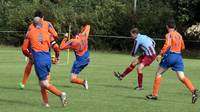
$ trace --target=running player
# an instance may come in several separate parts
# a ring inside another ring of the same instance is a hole
[[[114,76],[117,77],[118,80],[121,80],[127,75],[137,66],[138,82],[138,86],[134,88],[136,89],[134,90],[143,90],[143,84],[142,86],[143,78],[143,72],[142,72],[145,67],[150,65],[155,59],[156,57],[155,44],[154,40],[153,40],[149,37],[145,35],[142,35],[140,34],[138,29],[136,28],[132,28],[130,32],[132,39],[134,39],[134,43],[132,51],[132,56],[134,56],[139,48],[143,51],[143,54],[137,58],[133,60],[129,66],[125,69],[123,73],[115,72],[114,71]]]
[[[59,90],[56,87],[49,83],[48,79],[47,78],[50,72],[51,64],[50,48],[51,42],[52,44],[55,40],[54,39],[49,32],[45,31],[41,26],[42,24],[39,17],[35,17],[33,21],[34,25],[34,28],[33,28],[28,32],[26,37],[22,46],[22,50],[23,54],[33,60],[36,74],[39,80],[39,82],[41,89],[41,93],[43,101],[45,107],[49,107],[48,100],[48,90],[57,96],[59,96],[64,107],[66,104],[66,93]]]
[[[64,38],[61,43],[60,48],[61,50],[68,49],[73,49],[75,53],[76,59],[74,62],[71,72],[71,76],[70,80],[72,84],[73,83],[78,84],[83,86],[87,89],[88,89],[88,85],[87,80],[83,80],[79,78],[78,77],[79,73],[88,65],[90,61],[89,57],[88,44],[88,38],[90,30],[90,25],[86,25],[88,24],[84,25],[83,24],[82,32],[81,30],[80,34],[78,30],[74,30],[72,33],[73,37],[74,38],[69,40],[66,38]]]
[[[160,53],[157,57],[157,60],[160,60],[163,55],[163,57],[157,70],[153,86],[153,91],[151,95],[146,96],[147,99],[157,100],[160,83],[162,75],[162,74],[170,68],[172,68],[172,70],[176,72],[176,74],[179,79],[189,90],[192,94],[192,103],[195,103],[198,97],[197,92],[197,91],[189,79],[184,74],[184,66],[182,58],[181,51],[185,49],[185,47],[184,42],[182,37],[175,29],[175,21],[173,20],[169,20],[166,26],[168,32],[165,37],[166,39],[165,43]]]
[[[44,20],[44,16],[42,12],[38,10],[37,12],[36,10],[34,17],[38,17],[42,18],[40,20],[42,23],[42,28],[52,34],[55,40],[59,39],[58,38],[58,35],[54,28],[53,29],[53,25],[49,22]],[[25,69],[22,81],[23,82],[19,83],[19,87],[20,89],[24,89],[29,76],[32,68],[33,62],[29,57],[29,60],[25,68]],[[56,40],[55,43],[52,44],[55,44],[53,48],[54,50],[56,59],[55,60],[56,64],[59,60],[59,47],[56,43]],[[27,33],[32,29],[34,29],[34,25],[33,24],[29,25],[29,27]]]

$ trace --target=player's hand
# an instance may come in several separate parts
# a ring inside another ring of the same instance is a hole
[[[68,35],[70,34],[66,33],[63,35],[67,38],[70,36]]]
[[[58,57],[56,57],[55,63],[58,64],[60,60],[60,58]]]
[[[157,61],[159,62],[161,60],[162,56],[160,55],[159,54],[156,58]]]

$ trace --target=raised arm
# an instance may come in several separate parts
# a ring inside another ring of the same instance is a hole
[[[90,25],[86,25],[81,29],[81,33],[79,34],[83,35],[88,38],[90,30]]]

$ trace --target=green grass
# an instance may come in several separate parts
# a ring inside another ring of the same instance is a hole
[[[83,87],[73,84],[69,82],[70,69],[74,59],[73,53],[71,51],[70,58],[70,65],[66,65],[66,52],[61,52],[61,61],[59,65],[53,65],[52,70],[52,84],[56,85],[59,89],[64,91],[68,93],[70,104],[65,108],[61,107],[60,101],[57,97],[50,93],[49,94],[49,98],[50,108],[45,108],[41,106],[41,98],[39,90],[38,81],[35,74],[33,69],[25,89],[20,91],[17,87],[17,84],[21,81],[23,73],[24,68],[26,63],[20,49],[19,48],[5,47],[1,46],[0,51],[0,112],[70,112],[199,112],[200,108],[200,101],[195,104],[191,104],[191,94],[176,77],[175,73],[170,70],[164,74],[159,95],[159,100],[155,101],[149,101],[145,100],[145,96],[151,93],[154,76],[158,64],[159,63],[155,62],[149,67],[144,70],[144,91],[136,91],[133,89],[137,84],[137,76],[135,71],[134,71],[122,81],[119,81],[114,78],[112,74],[113,71],[122,71],[129,64],[132,59],[132,57],[128,55],[116,53],[91,52],[91,62],[87,68],[82,71],[80,77],[85,78],[89,81],[89,90],[85,90]],[[185,59],[184,61],[186,66],[185,71],[188,76],[196,87],[200,89],[200,74],[199,70],[200,66],[200,60],[190,59]]]

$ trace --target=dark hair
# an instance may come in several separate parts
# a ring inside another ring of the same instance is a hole
[[[130,31],[130,33],[137,33],[138,34],[139,33],[139,29],[137,28],[132,28]]]
[[[38,17],[43,18],[44,16],[42,11],[38,10],[37,10],[34,15],[34,17]]]
[[[80,30],[78,28],[74,27],[74,29],[73,27],[71,33],[73,37],[79,34]]]
[[[176,27],[175,22],[175,20],[173,19],[169,19],[167,23],[167,26],[170,28],[175,28]]]

